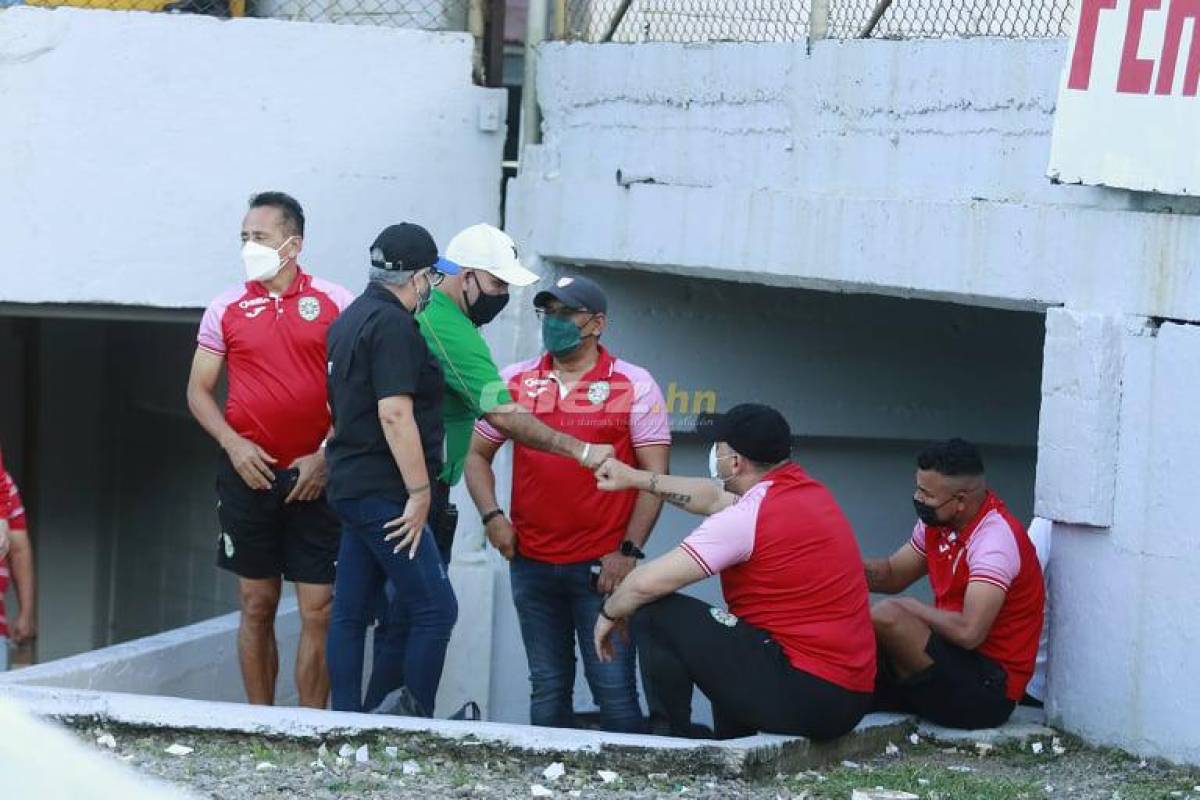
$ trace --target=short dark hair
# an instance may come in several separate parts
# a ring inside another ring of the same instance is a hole
[[[960,438],[953,438],[948,440],[933,443],[926,447],[917,457],[917,465],[920,470],[933,471],[948,477],[976,477],[984,474],[984,467],[978,446]]]
[[[283,218],[284,227],[288,229],[292,235],[303,237],[305,228],[305,218],[303,210],[299,202],[289,195],[283,192],[273,191],[265,191],[251,196],[249,203],[249,208],[271,207],[279,210]]]

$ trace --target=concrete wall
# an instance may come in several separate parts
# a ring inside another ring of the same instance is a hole
[[[498,220],[505,92],[472,86],[470,36],[385,28],[66,9],[14,8],[0,14],[0,99],[21,118],[0,132],[0,302],[93,302],[201,308],[240,275],[238,231],[248,195],[267,188],[286,189],[304,204],[309,224],[302,264],[357,291],[364,284],[367,247],[383,225],[406,219],[422,222],[442,241],[467,224]]]
[[[1188,523],[1194,456],[1195,369],[1200,346],[1191,323],[1200,322],[1200,203],[1193,199],[1054,185],[1044,178],[1064,41],[975,40],[818,42],[809,54],[802,45],[545,45],[539,55],[544,142],[528,149],[509,196],[509,226],[523,247],[545,263],[606,265],[648,284],[647,273],[681,276],[681,291],[704,285],[693,278],[949,301],[953,304],[1049,311],[1041,377],[1036,511],[1055,522],[1053,646],[1049,709],[1059,724],[1090,739],[1175,759],[1200,762],[1200,737],[1191,722],[1200,708],[1190,675],[1197,650],[1196,598],[1186,577],[1196,553],[1195,526]],[[942,403],[917,391],[906,414],[866,392],[850,401],[836,375],[814,370],[816,404],[785,398],[800,426],[857,423],[879,443],[831,440],[830,464],[877,463],[883,439],[899,429],[933,433],[939,423],[983,436],[1033,415],[983,413],[989,394],[972,383],[946,382]],[[790,383],[778,361],[812,366],[809,341],[785,352],[780,321],[731,292],[739,318],[720,327],[693,310],[695,318],[647,313],[639,347],[679,324],[698,343],[689,351],[696,370],[734,373],[747,368],[702,336],[715,328],[723,339],[773,337],[771,387]],[[993,320],[980,320],[984,366],[1020,343]],[[844,481],[829,478],[861,530],[868,482]],[[842,356],[873,366],[889,352],[892,325],[863,351]],[[886,363],[902,372],[941,357],[936,353]],[[912,301],[894,317],[911,323],[931,313]],[[855,336],[840,329],[820,347],[851,346]],[[528,326],[511,334],[516,350],[533,345]],[[992,361],[1000,374],[1022,374],[1015,363]],[[876,317],[860,313],[855,323],[870,330]],[[944,307],[931,312],[944,321],[955,315]]]
[[[1061,40],[978,39],[950,41],[824,41],[807,56],[804,45],[547,45],[540,51],[539,87],[545,143],[529,150],[509,201],[509,227],[541,256],[563,261],[649,266],[659,271],[774,284],[945,298],[961,302],[1029,308],[1064,303],[1100,310],[1184,318],[1200,315],[1200,276],[1187,255],[1200,249],[1200,204],[1193,199],[1149,197],[1096,188],[1054,186],[1045,180],[1051,122],[1065,45]]]
[[[1084,432],[1076,436],[1088,450],[1079,463],[1104,462],[1115,455],[1115,479],[1106,476],[1114,489],[1092,513],[1111,515],[1107,526],[1055,525],[1052,580],[1054,637],[1049,679],[1051,715],[1093,737],[1136,752],[1165,755],[1177,760],[1200,764],[1200,740],[1194,720],[1200,708],[1200,690],[1194,684],[1195,664],[1200,648],[1200,595],[1194,589],[1194,576],[1200,565],[1200,541],[1192,516],[1200,438],[1193,414],[1200,400],[1200,327],[1190,324],[1144,325],[1142,320],[1126,320],[1112,338],[1118,356],[1102,376],[1119,398],[1119,407],[1096,428],[1112,434],[1094,442]],[[1039,474],[1039,504],[1053,505],[1055,495],[1044,501],[1041,486],[1089,478],[1087,469],[1063,469],[1048,476]],[[1057,440],[1073,427],[1065,417],[1047,417],[1043,440]],[[1087,360],[1087,353],[1111,349],[1094,337],[1076,350],[1075,359]],[[1067,392],[1068,399],[1088,405],[1086,392]]]

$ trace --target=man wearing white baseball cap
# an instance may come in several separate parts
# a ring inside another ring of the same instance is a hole
[[[449,488],[460,481],[475,422],[483,417],[510,437],[535,449],[566,455],[592,470],[602,462],[594,444],[586,452],[584,442],[545,426],[510,396],[489,349],[478,328],[492,321],[508,303],[510,286],[525,287],[537,281],[539,276],[521,265],[515,243],[504,231],[482,222],[462,230],[450,242],[443,257],[461,267],[458,275],[448,276],[436,290],[429,307],[418,316],[421,331],[444,372],[447,392],[443,408],[443,419],[446,430],[446,463],[440,477],[442,504],[434,503],[434,512],[445,507]],[[445,561],[449,561],[453,529],[444,530],[436,517],[430,517]]]
[[[446,383],[442,412],[445,435],[444,467],[434,484],[429,521],[444,562],[449,564],[458,511],[449,502],[449,489],[461,479],[474,425],[481,417],[508,437],[534,449],[565,456],[579,463],[582,469],[593,470],[616,452],[610,445],[587,443],[545,425],[524,407],[514,401],[478,328],[492,321],[508,303],[510,286],[523,287],[534,283],[540,277],[522,265],[513,239],[496,227],[483,223],[470,226],[452,238],[442,257],[460,267],[457,275],[447,275],[432,295],[428,307],[416,317],[428,347],[440,363]],[[408,620],[386,618],[387,603],[383,601],[374,640],[376,663],[404,664],[396,649],[404,647]],[[404,711],[403,703],[383,702],[386,696],[404,682],[402,676],[381,674],[372,679],[364,707],[385,712]]]

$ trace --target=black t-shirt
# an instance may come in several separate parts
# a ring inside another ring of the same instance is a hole
[[[377,496],[403,503],[408,499],[403,480],[386,440],[378,414],[378,400],[403,394],[411,397],[430,480],[436,479],[442,467],[444,431],[441,412],[444,384],[441,368],[429,349],[411,312],[384,286],[373,283],[332,323],[327,333],[328,389],[334,432],[326,448],[328,471],[327,497],[332,501]]]

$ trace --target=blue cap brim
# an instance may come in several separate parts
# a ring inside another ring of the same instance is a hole
[[[442,273],[448,275],[456,275],[460,273],[460,265],[454,262],[444,258],[440,258],[434,263],[433,268]]]

